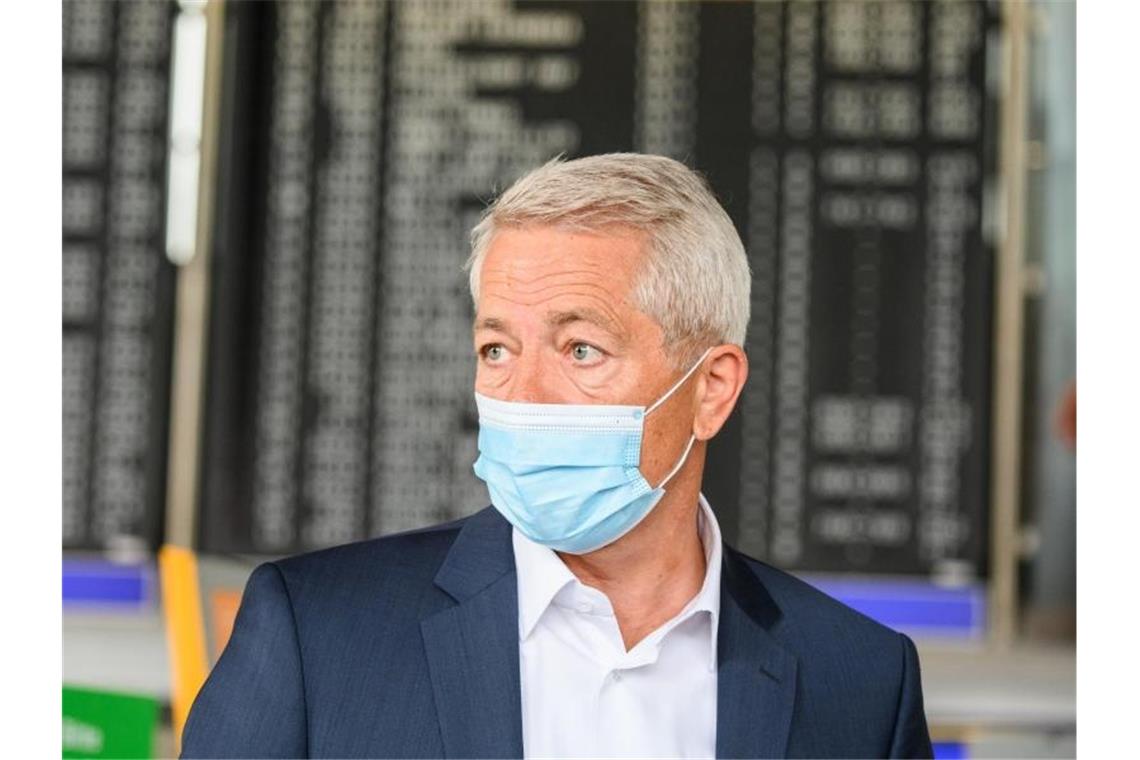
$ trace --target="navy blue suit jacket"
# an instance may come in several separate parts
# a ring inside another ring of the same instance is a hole
[[[516,575],[509,524],[490,506],[471,517],[426,529],[333,548],[258,566],[248,582],[229,643],[193,705],[183,735],[183,757],[522,757],[522,744]],[[909,639],[849,609],[793,577],[725,546],[718,639],[717,755],[721,757],[931,757],[916,651]]]

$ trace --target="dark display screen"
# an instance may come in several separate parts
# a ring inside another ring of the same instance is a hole
[[[468,233],[494,192],[551,157],[631,150],[672,155],[704,173],[741,232],[753,268],[752,321],[746,347],[752,370],[738,410],[710,449],[704,487],[728,542],[791,569],[927,575],[949,566],[984,573],[986,507],[991,254],[982,232],[990,137],[987,42],[993,21],[987,5],[961,2],[787,3],[418,1],[387,3],[228,3],[227,50],[200,539],[205,551],[283,554],[408,529],[469,514],[489,502],[471,467],[476,457],[471,308],[464,272]]]
[[[164,254],[164,230],[171,26],[175,6],[161,2],[111,2],[84,0],[63,3],[62,265],[63,467],[63,545],[65,549],[152,548],[160,543],[164,499],[171,326],[173,313],[173,271]]]

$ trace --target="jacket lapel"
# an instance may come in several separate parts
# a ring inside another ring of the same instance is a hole
[[[729,547],[725,545],[721,593],[721,608],[718,629],[718,659],[716,756],[722,758],[754,757],[763,758],[783,757],[786,751],[796,691],[796,660],[769,634],[769,629],[782,613],[741,557]]]
[[[445,754],[449,757],[523,757],[518,639],[517,585],[509,524],[490,507],[466,520],[435,579],[435,584],[453,597],[458,604],[422,619],[421,627]]]

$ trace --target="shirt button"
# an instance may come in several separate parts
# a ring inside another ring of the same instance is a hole
[[[613,671],[610,675],[613,682],[617,683],[621,681],[622,679],[621,673],[617,671]]]

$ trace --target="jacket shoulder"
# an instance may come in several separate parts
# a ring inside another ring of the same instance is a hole
[[[455,540],[470,516],[449,522],[372,539],[364,540],[292,556],[272,562],[280,571],[296,612],[312,607],[319,609],[331,604],[341,608],[354,602],[373,604],[379,599],[388,599],[398,603],[385,605],[390,611],[399,608],[399,601],[435,593],[433,580]]]
[[[797,665],[796,723],[800,728],[789,747],[789,756],[903,756],[930,757],[929,739],[922,713],[921,685],[916,651],[910,639],[831,597],[801,579],[761,561],[733,551],[742,566],[753,576],[771,599],[772,616],[766,629],[779,645],[795,657]],[[819,726],[828,726],[828,732],[817,731]]]
[[[793,650],[807,649],[817,654],[821,651],[838,650],[836,654],[845,655],[874,653],[896,655],[900,652],[901,637],[899,633],[844,604],[790,573],[729,547],[725,549],[735,555],[763,586],[782,613],[773,633],[786,645]]]

